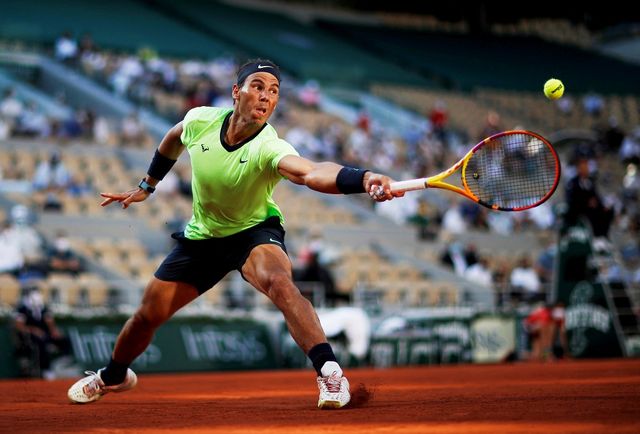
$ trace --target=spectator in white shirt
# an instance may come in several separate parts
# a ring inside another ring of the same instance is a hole
[[[527,256],[523,256],[518,262],[517,266],[512,271],[510,277],[510,284],[512,289],[512,293],[516,296],[520,295],[525,301],[544,301],[544,294],[540,294],[541,286],[540,279],[537,273],[533,267],[531,259]]]
[[[493,277],[490,269],[488,261],[486,257],[480,256],[478,262],[472,265],[466,269],[464,273],[464,277],[470,281],[485,287],[493,287]]]

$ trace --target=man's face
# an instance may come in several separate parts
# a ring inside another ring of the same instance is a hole
[[[235,111],[244,119],[260,124],[265,124],[273,112],[279,100],[279,83],[276,77],[269,73],[263,72],[257,72],[248,76],[240,88],[237,84],[233,86],[232,95],[235,103]]]
[[[577,172],[579,176],[585,178],[589,176],[589,163],[587,159],[580,159],[577,164]]]

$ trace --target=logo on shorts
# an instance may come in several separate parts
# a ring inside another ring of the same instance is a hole
[[[271,238],[269,238],[269,241],[282,245],[282,243],[278,241]]]
[[[204,152],[209,151],[209,147],[204,145],[205,144],[201,144],[202,152]]]

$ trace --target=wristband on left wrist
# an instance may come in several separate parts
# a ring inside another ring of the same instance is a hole
[[[147,192],[151,194],[152,193],[156,190],[156,188],[147,183],[145,179],[142,179],[138,186],[138,187]]]

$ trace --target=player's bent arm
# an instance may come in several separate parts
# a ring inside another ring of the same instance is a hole
[[[104,192],[100,194],[104,199],[100,206],[106,206],[114,202],[119,202],[125,210],[132,203],[144,201],[154,190],[159,181],[166,175],[175,163],[184,149],[181,137],[183,130],[182,122],[179,122],[167,132],[161,141],[159,146],[155,153],[146,175],[138,187],[123,193],[112,193]]]

